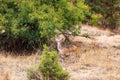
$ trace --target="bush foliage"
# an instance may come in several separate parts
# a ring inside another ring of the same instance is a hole
[[[80,30],[79,31],[80,27],[75,27],[76,25],[80,25],[81,22],[89,22],[89,24],[96,25],[101,25],[108,26],[111,28],[115,28],[115,27],[120,25],[120,21],[119,17],[120,17],[119,13],[120,5],[119,7],[120,1],[118,0],[105,0],[101,1],[93,0],[0,0],[0,44],[0,48],[13,51],[14,50],[18,51],[21,50],[32,50],[37,47],[41,46],[46,43],[46,44],[50,44],[51,42],[51,38],[54,38],[55,36],[56,35],[65,32],[70,32],[74,35],[78,34]],[[5,30],[4,34],[3,31],[3,30]]]
[[[76,34],[77,30],[74,26],[85,20],[86,16],[85,15],[89,12],[89,8],[85,5],[83,0],[0,0],[0,31],[5,30],[5,32],[4,34],[0,34],[0,47],[1,47],[8,50],[30,50],[34,49],[35,47],[42,46],[44,43],[49,44],[51,40],[50,39],[54,37],[54,36],[59,33],[55,31],[58,30],[61,32],[71,31],[72,33]]]
[[[119,26],[120,26],[120,0],[85,0],[85,3],[89,5],[91,9],[91,14],[93,15],[94,14],[98,14],[102,15],[101,18],[102,19],[97,21],[100,21],[102,25],[110,28],[113,29]],[[93,17],[95,16],[91,16],[89,17]],[[98,17],[99,19],[99,16]]]
[[[41,60],[41,64],[40,62],[38,69],[35,71],[34,69],[33,71],[31,70],[28,71],[28,76],[29,80],[33,80],[31,79],[38,80],[68,80],[69,76],[68,72],[64,71],[60,65],[59,66],[58,60],[58,56],[59,56],[57,52],[55,51],[50,51],[48,47],[44,46],[43,55]]]

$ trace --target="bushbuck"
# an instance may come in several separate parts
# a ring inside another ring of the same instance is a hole
[[[62,42],[64,42],[65,39],[64,38],[56,38],[56,43],[57,43],[57,50],[58,50],[59,54],[62,59],[62,63],[64,58],[65,59],[65,57],[67,57],[67,56],[74,56],[77,57],[77,50],[78,50],[78,47],[74,45],[67,45],[67,46],[64,46],[64,47],[61,45]],[[74,59],[75,59],[75,58]],[[76,61],[76,60],[75,61]]]

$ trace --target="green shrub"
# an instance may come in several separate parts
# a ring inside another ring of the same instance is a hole
[[[50,44],[51,42],[51,38],[55,37],[54,36],[63,32],[70,31],[75,34],[79,30],[73,27],[83,21],[86,17],[85,15],[88,13],[89,13],[89,8],[85,5],[83,0],[73,1],[75,0],[8,0],[0,0],[0,29],[1,27],[0,31],[4,28],[6,32],[6,36],[5,37],[0,39],[0,46],[1,46],[8,50],[28,50],[32,50],[40,45],[42,47],[43,44]],[[59,30],[59,33],[55,31],[57,30],[55,29]]]
[[[100,24],[101,22],[103,26],[108,27],[112,29],[114,29],[119,26],[120,26],[119,21],[120,23],[120,14],[119,16],[120,12],[120,5],[119,7],[120,3],[120,0],[101,0],[103,1],[99,0],[85,0],[85,2],[89,7],[90,5],[91,10],[89,11],[93,14],[101,14],[102,15],[102,19],[98,21],[100,21]],[[90,17],[92,17],[91,15]],[[93,21],[92,22],[93,24]]]
[[[44,46],[43,57],[42,55],[41,64],[40,62],[38,69],[36,71],[32,70],[34,71],[30,70],[29,71],[29,77],[27,77],[31,80],[35,78],[37,78],[34,80],[39,80],[43,79],[44,80],[68,80],[69,79],[69,75],[68,72],[64,71],[60,65],[59,66],[58,59],[58,53],[55,51],[50,51],[48,47]],[[37,75],[38,76],[42,79],[39,79],[38,79]],[[41,77],[42,75],[42,78]]]
[[[85,33],[81,35],[86,38],[90,38],[90,35],[88,33]]]
[[[88,22],[90,25],[99,26],[97,25],[102,25],[101,21],[100,21],[102,17],[102,15],[98,14],[92,14],[91,16],[91,20]]]

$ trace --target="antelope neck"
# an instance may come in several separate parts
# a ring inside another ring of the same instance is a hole
[[[62,55],[61,44],[58,40],[57,42],[57,48],[59,52],[60,55],[61,53]]]

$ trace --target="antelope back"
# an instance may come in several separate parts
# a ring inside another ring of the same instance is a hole
[[[69,51],[73,51],[77,50],[77,47],[74,45],[70,45],[67,47],[65,47],[69,49]]]

